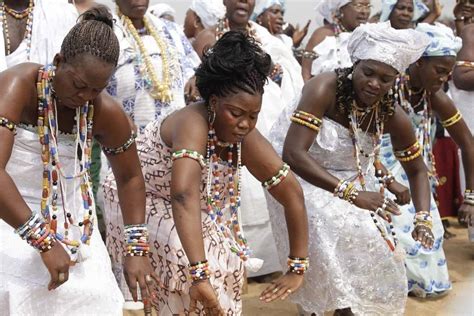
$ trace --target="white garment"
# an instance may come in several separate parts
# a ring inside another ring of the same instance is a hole
[[[263,136],[267,137],[271,127],[275,122],[284,108],[298,101],[304,83],[301,74],[301,68],[293,55],[292,50],[265,28],[251,21],[252,28],[256,31],[256,38],[262,45],[263,50],[271,56],[273,62],[282,65],[283,75],[281,86],[269,79],[264,88],[262,107],[257,123],[257,128]],[[249,273],[249,277],[270,273],[279,270],[275,244],[271,232],[271,226],[263,188],[260,182],[251,175],[246,168],[242,168],[242,176],[241,209],[243,230],[248,241],[254,257],[264,260],[264,265],[257,273]]]
[[[50,277],[48,272],[41,259],[40,254],[17,235],[12,227],[0,220],[0,298],[0,310],[2,315],[122,315],[123,298],[112,273],[110,260],[106,249],[96,226],[91,237],[90,246],[87,246],[90,257],[70,268],[68,281],[55,290],[48,292],[47,287]],[[39,211],[42,192],[42,176],[43,170],[41,156],[41,148],[37,132],[18,126],[11,157],[5,169],[12,178],[24,199],[32,211]],[[70,135],[61,134],[58,141],[61,164],[68,174],[73,173],[74,161],[75,138]],[[69,211],[74,219],[82,218],[83,214],[80,187],[69,185],[65,195]],[[58,228],[64,221],[62,211],[58,213]],[[61,196],[58,200],[59,208],[62,209]],[[78,232],[71,229],[70,232],[77,236]]]
[[[407,287],[404,265],[402,259],[396,259],[377,229],[368,212],[335,197],[330,193],[298,178],[304,191],[309,227],[309,250],[310,266],[305,276],[303,286],[290,296],[291,301],[300,305],[306,312],[321,315],[327,312],[350,307],[354,315],[403,315],[406,301]],[[321,130],[309,151],[312,158],[333,175],[341,179],[348,179],[357,175],[357,167],[353,153],[354,147],[349,129],[325,117]],[[289,250],[288,233],[286,228],[284,210],[268,193],[267,200],[272,210],[271,222],[281,264],[280,269],[286,272]],[[291,107],[284,111],[272,129],[270,138],[278,153],[282,151],[283,143],[290,123],[289,118],[293,110]],[[371,159],[361,157],[362,169],[366,175],[367,188],[373,191],[377,182],[375,178]],[[371,135],[363,135],[360,140],[360,145],[367,153],[374,147]]]
[[[16,57],[7,62],[5,52],[5,46],[3,24],[0,23],[0,72],[19,63],[26,62],[35,62],[43,65],[52,63],[54,56],[60,52],[60,48],[63,40],[69,31],[76,23],[78,17],[78,13],[73,5],[66,3],[62,0],[36,0],[33,13],[33,24],[31,38],[31,50],[29,56],[27,56],[27,47],[25,39],[22,43],[11,55],[15,53]]]
[[[333,71],[338,68],[346,68],[352,66],[352,62],[349,54],[347,48],[348,41],[351,36],[351,32],[343,32],[336,36],[327,36],[323,41],[313,48],[313,51],[319,56],[312,62],[311,74],[315,76],[321,73]]]

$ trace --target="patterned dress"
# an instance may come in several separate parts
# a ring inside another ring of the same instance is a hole
[[[189,279],[188,268],[189,263],[177,233],[173,218],[170,194],[172,161],[171,156],[171,149],[162,140],[160,134],[161,122],[155,121],[148,125],[141,136],[137,140],[138,150],[146,186],[146,221],[150,234],[150,242],[152,246],[152,264],[161,281],[161,287],[157,287],[158,298],[155,304],[160,316],[182,314],[189,315],[189,288],[191,284]],[[206,212],[206,184],[207,174],[204,168],[202,175],[201,197],[202,227],[206,256],[209,262],[211,271],[211,283],[214,287],[221,305],[228,315],[241,315],[241,290],[244,279],[243,275],[244,265],[240,258],[230,250],[227,239],[212,221]],[[107,246],[112,258],[114,272],[127,299],[131,300],[122,272],[122,260],[124,252],[121,212],[118,202],[116,185],[113,175],[109,174],[104,185],[107,233]],[[224,163],[221,168],[226,169]],[[226,180],[221,179],[221,184]]]

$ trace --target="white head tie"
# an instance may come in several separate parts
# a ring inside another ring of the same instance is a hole
[[[256,0],[256,2],[252,17],[251,19],[255,21],[256,21],[257,17],[274,5],[280,5],[284,11],[285,9],[285,0]]]
[[[362,24],[354,30],[348,44],[348,50],[352,60],[354,63],[360,60],[373,60],[381,62],[391,66],[396,69],[399,73],[403,73],[408,67],[412,63],[419,59],[430,42],[428,36],[412,29],[398,30],[391,27],[389,22],[384,22],[380,23],[370,23]]]
[[[351,2],[351,0],[324,0],[320,2],[319,2],[315,9],[324,19],[331,23],[335,23],[336,22],[334,18],[340,8]]]
[[[149,12],[150,12],[154,15],[159,18],[166,14],[175,17],[176,13],[175,9],[168,4],[164,3],[160,3],[149,7]]]
[[[193,0],[189,8],[196,13],[196,14],[200,19],[202,24],[206,28],[216,25],[219,19],[223,18],[225,16],[226,10],[222,0]]]
[[[425,34],[430,38],[430,43],[423,54],[423,56],[456,56],[458,52],[462,46],[462,39],[454,35],[452,29],[440,23],[435,23],[435,25],[425,23],[421,23],[417,26],[416,30]]]
[[[395,7],[398,1],[399,0],[382,0],[382,8],[380,18],[380,22],[384,22],[388,20],[391,13]],[[429,12],[429,8],[420,0],[414,0],[413,3],[413,16],[412,21],[416,21]]]

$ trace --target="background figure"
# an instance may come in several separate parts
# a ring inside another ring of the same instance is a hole
[[[460,0],[455,2],[456,4],[453,10],[456,32],[458,35],[462,34],[463,28],[468,25],[474,23],[474,2],[471,0]]]
[[[216,25],[219,19],[223,18],[225,14],[225,7],[222,0],[192,0],[191,4],[186,12],[184,23],[184,32],[186,36],[189,40],[193,42],[196,37],[201,31],[205,29]]]
[[[0,71],[24,62],[34,62],[42,64],[47,64],[52,62],[55,55],[60,49],[62,41],[72,26],[75,25],[78,15],[73,6],[62,0],[23,0],[19,1],[5,0],[0,5]],[[15,15],[11,14],[11,8],[21,14]]]
[[[438,0],[432,0],[433,10],[431,10],[420,0],[382,0],[382,8],[380,16],[380,22],[390,21],[393,28],[398,29],[414,28],[418,22],[433,23],[441,14],[442,8]]]
[[[362,23],[366,23],[370,15],[371,9],[371,5],[369,0],[324,0],[315,8],[324,20],[324,25],[314,31],[306,46],[305,50],[307,57],[302,59],[302,72],[303,78],[306,82],[314,76],[323,72],[331,71],[337,68],[349,67],[353,64],[347,51],[347,44],[352,31]]]
[[[165,19],[172,22],[176,22],[175,21],[176,10],[171,6],[167,4],[163,3],[161,3],[154,5],[150,6],[149,10],[151,14],[152,14],[159,18]]]
[[[70,4],[71,3],[75,6],[79,13],[80,14],[90,9],[95,3],[95,1],[93,0],[68,0]]]

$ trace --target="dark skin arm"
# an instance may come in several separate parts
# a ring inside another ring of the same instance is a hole
[[[208,28],[199,33],[196,38],[192,45],[194,49],[197,53],[202,60],[203,53],[207,48],[213,46],[216,41],[216,34],[215,29],[211,28]]]
[[[458,89],[469,91],[474,91],[474,67],[459,66],[455,66],[453,73],[453,79],[454,83]],[[469,61],[474,62],[474,23],[465,27],[462,32],[461,36],[463,43],[463,45],[457,56],[457,61]]]
[[[323,26],[314,31],[305,48],[306,51],[313,51],[314,47],[321,43],[327,36],[334,36],[333,30],[328,26]],[[307,58],[303,58],[302,63],[302,75],[305,82],[312,78],[311,71],[313,60]]]
[[[268,191],[284,208],[290,247],[290,256],[305,258],[308,256],[308,225],[303,193],[301,186],[291,171],[286,179]],[[262,182],[267,180],[276,175],[283,165],[283,161],[278,156],[269,142],[260,134],[258,130],[254,129],[245,137],[242,150],[243,162],[255,178]],[[290,292],[293,292],[301,286],[304,276],[289,272],[274,282],[262,292],[260,299],[269,302],[279,298],[284,299],[288,296]]]
[[[474,139],[463,118],[459,122],[446,128],[449,134],[460,149],[465,173],[466,188],[474,188]],[[441,90],[431,96],[432,109],[440,119],[442,121],[449,119],[458,111],[450,98]],[[467,222],[468,218],[474,218],[474,206],[463,204],[459,211],[459,219]]]

